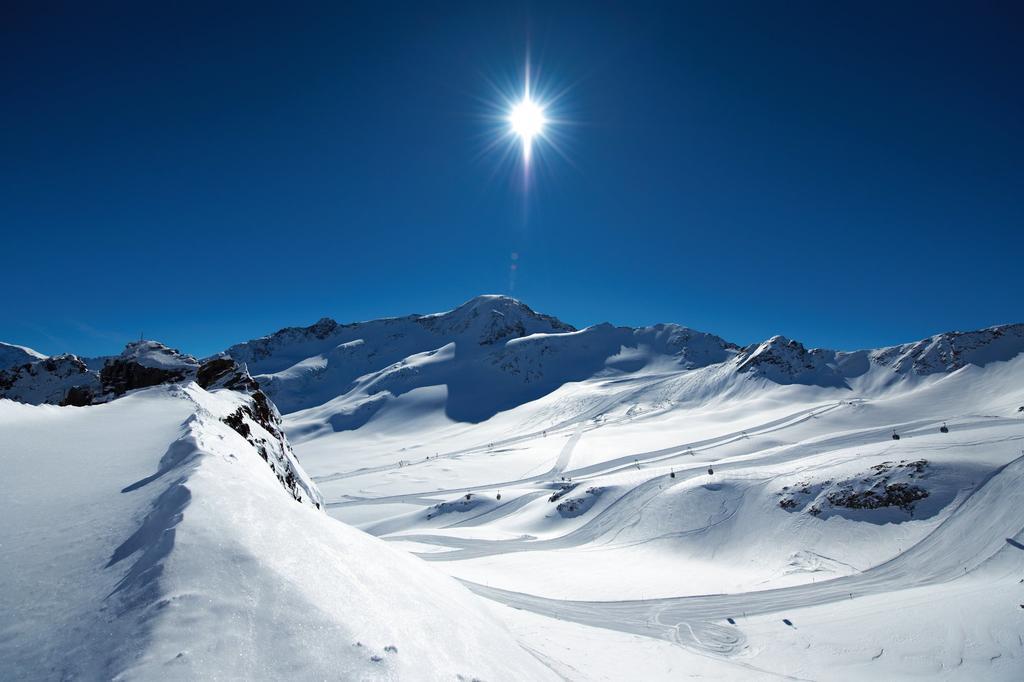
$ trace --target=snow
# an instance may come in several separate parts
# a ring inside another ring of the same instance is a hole
[[[32,362],[0,371],[0,397],[32,404],[60,404],[72,387],[82,387],[98,392],[100,388],[99,377],[94,373],[90,372],[84,362],[74,355],[65,354],[32,361]]]
[[[192,384],[142,389],[108,404],[79,409],[0,401],[0,428],[5,436],[0,461],[5,477],[0,562],[0,676],[7,679],[98,678],[363,679],[553,679],[551,671],[524,650],[475,597],[455,582],[416,559],[291,499],[254,448],[221,420],[243,397],[231,391],[208,392]]]
[[[686,329],[686,340],[674,345],[650,342],[671,326],[633,330],[603,324],[583,331],[526,335],[480,352],[505,375],[481,373],[480,356],[461,355],[458,341],[371,370],[326,402],[284,415],[297,451],[323,492],[328,511],[445,570],[497,605],[492,607],[545,663],[571,680],[675,677],[679,670],[719,679],[783,676],[825,679],[930,677],[1020,679],[1024,658],[1016,639],[998,633],[1020,629],[1024,554],[1006,539],[1024,541],[1020,501],[1024,445],[1024,348],[1019,325],[937,336],[918,344],[849,353],[812,349],[780,336],[744,349]],[[462,385],[477,386],[476,399],[503,407],[480,421],[451,408]],[[965,609],[984,585],[986,610]],[[525,376],[540,391],[519,393],[515,381]]]
[[[130,360],[143,367],[167,370],[194,370],[198,365],[198,361],[193,357],[172,349],[157,341],[145,340],[129,343],[119,357],[123,360]]]
[[[37,360],[45,359],[47,356],[32,349],[24,346],[0,342],[0,370],[33,362]]]
[[[111,403],[83,408],[32,407],[0,400],[1,465],[15,494],[0,502],[9,524],[0,528],[0,576],[17,576],[0,589],[0,671],[7,677],[460,679],[775,679],[1020,679],[1024,674],[1024,410],[1024,324],[942,334],[899,346],[848,352],[810,348],[780,335],[743,349],[713,335],[670,324],[635,329],[604,324],[577,330],[505,296],[481,296],[444,313],[343,324],[327,319],[231,347],[226,354],[248,368],[282,412],[260,420],[255,388],[243,370],[205,390],[192,382],[196,361],[148,341],[129,351],[147,366],[188,366],[180,383],[131,391]]]

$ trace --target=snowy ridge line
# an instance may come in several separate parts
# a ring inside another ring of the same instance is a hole
[[[0,679],[302,679],[555,680],[459,583],[384,543],[326,516],[304,495],[301,505],[288,495],[256,447],[270,436],[246,418],[254,443],[225,420],[252,397],[229,389],[206,390],[192,382],[141,389],[110,403],[75,410],[0,401],[0,425],[15,447],[0,449],[0,460],[13,488],[24,492],[44,478],[56,504],[40,506],[36,495],[4,495],[0,506],[11,523],[0,527],[0,568],[5,579],[0,594]],[[439,630],[452,636],[438,641]]]

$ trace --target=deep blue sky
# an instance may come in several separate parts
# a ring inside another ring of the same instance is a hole
[[[248,3],[69,4],[9,2],[0,16],[0,241],[4,258],[0,338],[48,352],[111,353],[140,332],[197,354],[327,315],[342,321],[447,309],[478,293],[508,293],[511,253],[519,254],[514,296],[574,324],[678,322],[746,344],[779,332],[813,345],[847,349],[908,341],[945,330],[1024,320],[1021,285],[1024,214],[1024,11],[1019,3],[722,3],[365,3],[285,3],[267,10]],[[565,159],[551,154],[528,192],[496,154],[480,154],[490,139],[487,102],[522,69],[527,43],[547,85],[570,89],[560,103]]]

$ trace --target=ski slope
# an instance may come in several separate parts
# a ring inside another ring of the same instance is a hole
[[[941,676],[959,679],[1019,679],[1024,670],[1024,649],[1014,634],[1024,625],[1024,492],[1024,356],[894,378],[895,369],[874,367],[837,385],[742,376],[722,364],[668,372],[663,364],[566,383],[546,395],[477,423],[458,422],[444,415],[445,386],[420,388],[392,398],[358,429],[318,429],[323,412],[315,408],[284,415],[298,452],[324,493],[327,511],[451,573],[484,599],[538,656],[568,679],[630,679],[655,648],[673,670],[720,679],[859,679],[870,673],[888,679]],[[925,495],[906,503],[857,508],[866,490]],[[624,648],[611,657],[605,650],[614,641]],[[576,648],[558,647],[552,641],[577,641]],[[651,669],[651,679],[676,674]],[[964,607],[980,599],[987,609]]]
[[[95,678],[616,680],[631,679],[1022,679],[1024,671],[1024,324],[942,334],[894,347],[848,352],[810,348],[780,335],[746,347],[678,325],[574,328],[504,296],[480,296],[448,312],[345,324],[328,319],[233,346],[203,361],[147,340],[94,364],[70,355],[34,358],[0,373],[0,398],[0,410],[0,465],[9,493],[0,503],[7,523],[0,528],[0,678]]]

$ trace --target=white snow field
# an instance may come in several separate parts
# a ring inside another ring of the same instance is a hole
[[[524,649],[470,591],[428,565],[322,513],[309,493],[299,503],[289,495],[253,445],[221,420],[242,405],[246,395],[225,389],[209,392],[191,383],[141,389],[109,403],[84,407],[28,405],[0,399],[0,469],[3,473],[0,536],[0,678],[5,680],[130,679],[347,679],[502,680],[557,679],[552,672]]]
[[[668,325],[638,330],[601,326],[577,332],[545,331],[501,342],[497,350],[455,333],[400,360],[389,358],[359,374],[382,340],[358,341],[361,325],[350,325],[302,348],[317,355],[275,363],[277,336],[253,343],[267,354],[249,354],[250,369],[270,375],[287,396],[295,385],[316,386],[317,396],[337,396],[285,414],[285,425],[300,458],[323,492],[329,514],[386,539],[464,581],[553,669],[568,679],[672,679],[687,675],[717,679],[1024,679],[1024,412],[1024,328],[1018,325],[937,337],[899,347],[853,353],[811,351],[780,337],[743,350],[709,335]],[[546,390],[509,401],[508,376],[489,377],[497,366]],[[466,411],[465,371],[476,375],[477,414]],[[404,343],[411,318],[379,322]],[[488,304],[478,298],[442,319]],[[509,320],[510,310],[502,306],[487,322]],[[361,347],[357,369],[348,356]]]
[[[578,330],[507,297],[480,296],[451,311],[343,325],[328,319],[234,346],[202,362],[152,342],[138,342],[101,365],[65,355],[0,372],[0,395],[41,406],[0,400],[0,464],[6,491],[0,502],[0,679],[129,678],[496,680],[1024,679],[1024,324],[942,334],[903,346],[851,352],[810,349],[780,336],[746,347],[674,324],[632,329],[604,324]],[[283,412],[283,438],[276,415],[253,380]],[[148,380],[172,383],[138,390]]]

